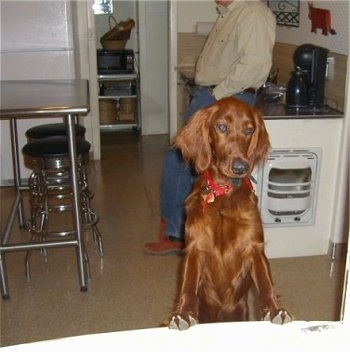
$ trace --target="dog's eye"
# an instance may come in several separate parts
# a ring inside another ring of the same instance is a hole
[[[254,128],[253,126],[249,126],[245,129],[244,133],[247,135],[252,135],[254,132]]]
[[[223,123],[218,123],[217,125],[217,129],[218,129],[220,133],[226,133],[228,129],[227,124]]]

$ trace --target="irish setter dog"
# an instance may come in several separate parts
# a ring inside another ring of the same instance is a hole
[[[254,282],[256,287],[261,305],[262,319],[281,324],[291,321],[291,315],[284,309],[278,308],[276,294],[274,290],[267,258],[264,251],[264,234],[256,197],[252,189],[249,176],[254,166],[265,160],[270,147],[269,138],[260,112],[233,98],[225,98],[195,113],[174,139],[174,147],[181,150],[184,160],[194,167],[199,176],[185,204],[187,215],[185,230],[186,247],[184,252],[180,282],[180,290],[176,308],[168,323],[169,328],[183,330],[198,323],[241,321],[248,320],[248,292]]]

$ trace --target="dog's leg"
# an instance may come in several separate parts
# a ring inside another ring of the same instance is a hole
[[[169,328],[173,329],[184,330],[198,323],[199,307],[199,303],[197,294],[200,275],[200,268],[198,256],[195,254],[187,253],[184,262],[181,275],[182,281],[179,299],[176,310],[170,319]]]
[[[282,308],[278,308],[277,299],[273,286],[270,273],[268,262],[266,256],[262,253],[257,253],[254,257],[252,272],[252,276],[255,284],[258,290],[259,296],[263,309],[263,316],[262,320],[269,321],[276,324],[284,324],[292,321],[292,317],[288,311]]]

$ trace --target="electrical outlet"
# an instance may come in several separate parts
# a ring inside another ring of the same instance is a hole
[[[327,60],[326,74],[326,78],[329,80],[334,80],[334,76],[335,58],[333,57],[328,57]]]

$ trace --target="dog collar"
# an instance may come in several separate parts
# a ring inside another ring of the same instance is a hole
[[[216,197],[227,194],[231,190],[235,187],[241,186],[242,178],[234,178],[228,183],[224,185],[220,185],[215,182],[208,170],[204,171],[204,177],[206,182],[206,186],[203,190],[201,195],[203,199],[203,206],[202,210],[205,211],[206,205],[215,201]],[[249,178],[247,177],[243,178],[243,180],[248,186],[252,191],[253,189],[252,183]]]

